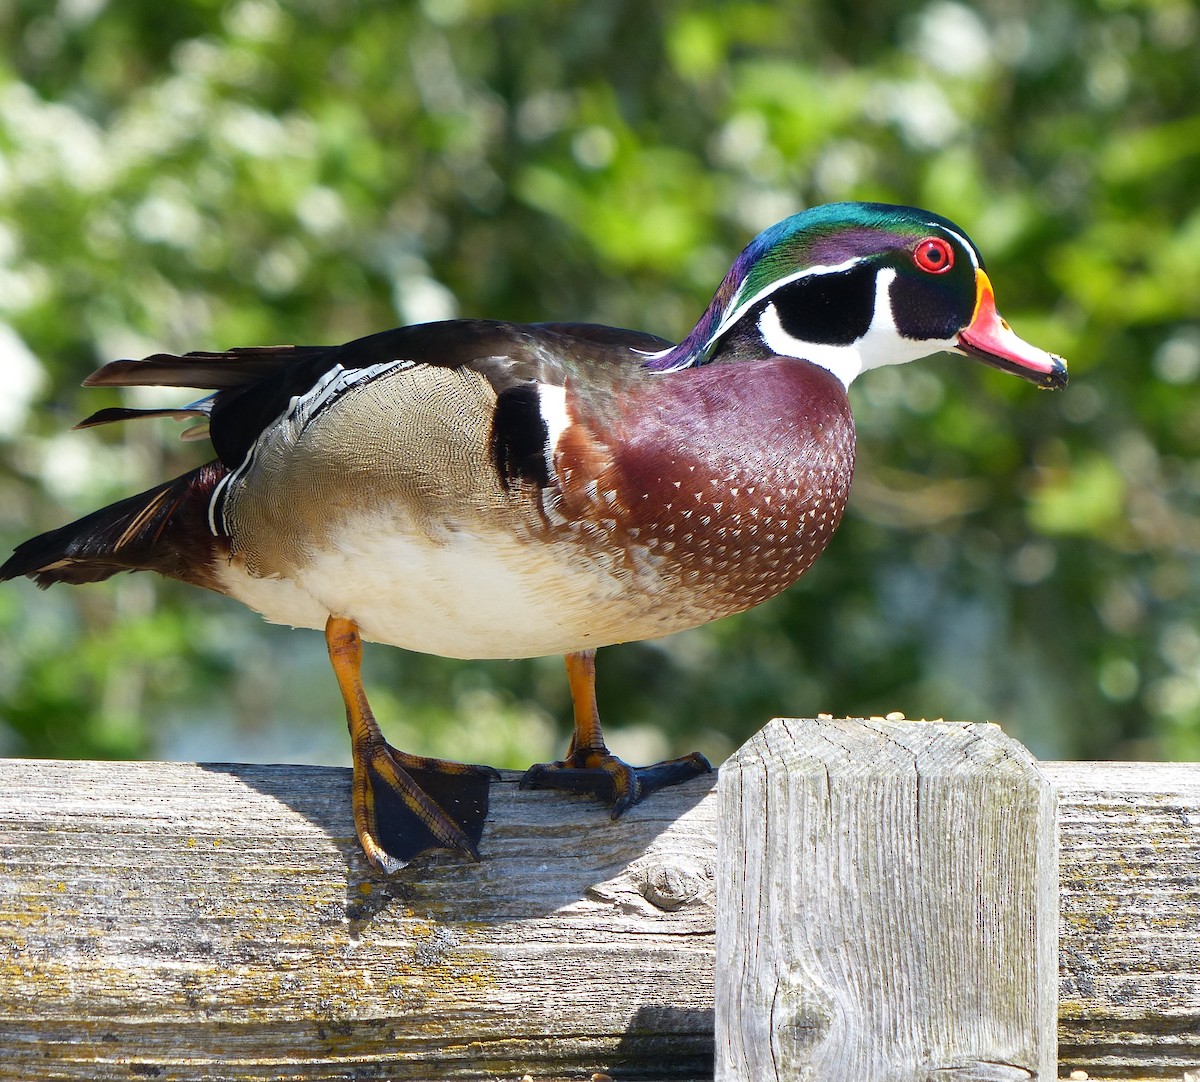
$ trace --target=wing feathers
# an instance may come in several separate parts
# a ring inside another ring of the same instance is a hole
[[[535,385],[561,388],[581,362],[610,373],[616,368],[640,371],[642,355],[665,344],[655,336],[596,325],[559,323],[521,325],[485,320],[459,320],[397,328],[337,346],[279,345],[177,355],[159,353],[140,360],[111,361],[85,380],[86,387],[161,386],[202,388],[216,392],[207,399],[173,409],[141,409],[114,407],[98,411],[77,426],[83,428],[141,417],[171,417],[179,419],[207,414],[209,421],[184,433],[189,439],[209,434],[218,457],[231,469],[237,468],[266,429],[306,400],[315,410],[328,404],[322,395],[330,378],[329,401],[357,383],[411,364],[471,369],[489,381],[502,401],[492,438],[491,455],[507,484],[520,479],[544,484],[549,465],[544,461],[548,434]]]

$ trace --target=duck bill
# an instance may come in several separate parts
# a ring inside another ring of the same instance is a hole
[[[1016,375],[1046,389],[1057,389],[1065,386],[1068,379],[1066,364],[1062,358],[1032,346],[1021,339],[998,313],[990,280],[983,270],[977,272],[977,300],[971,323],[958,334],[958,351],[1000,370]]]

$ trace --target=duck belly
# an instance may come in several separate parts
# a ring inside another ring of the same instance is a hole
[[[698,625],[729,613],[710,610],[692,595],[658,579],[652,552],[625,551],[619,558],[600,557],[567,540],[532,543],[511,533],[446,529],[436,539],[426,532],[359,523],[340,528],[319,551],[284,575],[254,575],[236,558],[218,572],[223,591],[277,623],[320,629],[331,614],[355,620],[365,639],[441,656],[461,658],[513,658],[560,654],[632,640],[657,637]]]

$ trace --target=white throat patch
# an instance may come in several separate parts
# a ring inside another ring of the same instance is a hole
[[[892,311],[889,289],[897,274],[893,268],[884,268],[877,274],[872,322],[864,335],[847,345],[808,342],[789,334],[784,327],[776,305],[769,302],[759,319],[758,328],[766,346],[778,355],[807,360],[830,371],[848,388],[860,373],[869,369],[907,362],[953,346],[955,341],[938,342],[920,341],[903,337],[897,328]]]

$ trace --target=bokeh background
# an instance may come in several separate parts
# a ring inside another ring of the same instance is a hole
[[[611,0],[289,0],[0,0],[0,544],[10,544],[200,462],[207,445],[180,443],[171,421],[76,433],[68,425],[117,397],[77,387],[89,370],[117,356],[279,342],[337,342],[402,323],[455,316],[594,320],[681,337],[697,318],[736,252],[761,228],[812,203],[851,198],[920,204],[958,221],[984,250],[1003,312],[1025,338],[1070,359],[1072,386],[1053,395],[953,356],[867,374],[852,390],[861,454],[849,515],[826,555],[796,589],[755,611],[682,636],[602,651],[598,687],[615,749],[633,760],[699,747],[718,760],[774,714],[881,714],[996,720],[1043,757],[1200,757],[1200,15],[1191,0],[1064,0],[743,2]],[[348,762],[342,710],[319,633],[275,629],[226,599],[138,574],[41,594],[27,581],[0,586],[0,754]],[[517,767],[559,753],[570,715],[561,659],[466,664],[368,646],[368,690],[387,732],[402,748]],[[179,392],[129,393],[134,404],[180,402]]]

